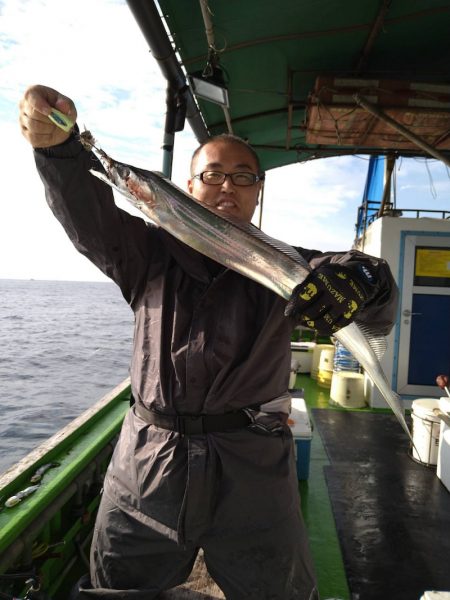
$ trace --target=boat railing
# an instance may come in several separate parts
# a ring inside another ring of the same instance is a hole
[[[422,208],[397,208],[390,204],[386,206],[381,215],[379,209],[381,204],[376,201],[367,201],[358,207],[358,214],[357,223],[355,226],[357,239],[359,239],[365,234],[366,228],[381,217],[387,216],[394,217],[401,217],[422,218],[426,217],[446,220],[450,219],[450,210]]]
[[[130,404],[130,381],[126,379],[91,407],[0,476],[0,594],[8,594],[13,597],[24,593],[26,581],[32,580],[34,585],[38,585],[56,600],[68,598],[66,583],[74,578],[67,576],[72,570],[82,568],[88,570],[85,552],[90,541],[104,476],[124,418]],[[43,475],[42,481],[34,492],[12,507],[8,507],[8,500],[33,484],[30,480],[39,468],[51,464],[55,465]]]
[[[446,220],[450,219],[450,211],[446,210],[432,209],[401,208],[389,208],[380,215],[376,214],[370,216],[367,220],[368,225],[375,221],[378,218],[385,216],[393,216],[395,217],[410,216],[413,218],[422,218],[427,216],[432,215],[432,218],[436,218]],[[405,215],[406,212],[409,215]]]

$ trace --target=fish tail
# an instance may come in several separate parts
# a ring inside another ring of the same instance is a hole
[[[334,334],[334,337],[340,341],[348,351],[352,353],[364,369],[368,376],[377,387],[392,410],[404,430],[413,444],[412,436],[405,419],[405,415],[400,396],[394,392],[388,382],[372,345],[378,345],[366,333],[358,325],[352,323]]]

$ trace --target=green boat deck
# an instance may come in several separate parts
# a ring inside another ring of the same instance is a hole
[[[450,532],[450,494],[436,475],[436,468],[412,459],[409,439],[390,410],[365,408],[351,410],[329,404],[329,390],[318,386],[309,376],[299,375],[295,387],[302,388],[313,426],[309,479],[299,483],[303,512],[307,525],[322,598],[337,598],[345,600],[418,600],[429,590],[450,591],[448,560],[450,553],[450,537],[442,532]]]
[[[341,551],[330,499],[324,473],[324,467],[330,463],[320,435],[314,429],[311,444],[309,479],[299,482],[302,510],[309,533],[310,543],[319,582],[319,590],[322,598],[333,598],[341,600],[352,600],[347,582]],[[198,598],[214,600],[224,597],[207,574],[203,561],[200,557],[188,582],[175,590],[162,595],[161,598],[193,598],[194,589],[199,593]],[[311,408],[317,408],[336,410],[346,410],[330,406],[328,389],[321,387],[310,376],[299,374],[296,381],[296,389],[303,389],[309,415],[312,421]],[[370,409],[358,409],[366,412]]]
[[[329,390],[318,385],[315,380],[306,375],[297,375],[296,387],[304,390],[304,397],[314,429],[311,443],[310,466],[309,480],[299,482],[303,516],[306,522],[309,534],[311,549],[315,563],[321,597],[326,598],[330,597],[345,600],[350,600],[350,594],[345,573],[344,566],[327,486],[324,474],[324,466],[330,463],[321,438],[315,427],[311,412],[312,408],[331,409],[329,401]]]

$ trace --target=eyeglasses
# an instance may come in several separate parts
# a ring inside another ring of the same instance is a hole
[[[194,175],[192,179],[198,179],[208,185],[222,185],[225,181],[226,177],[229,177],[234,185],[239,186],[251,186],[264,179],[264,175],[259,176],[249,172],[224,173],[216,171],[204,171],[204,172]]]

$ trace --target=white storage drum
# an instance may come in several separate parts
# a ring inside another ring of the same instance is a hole
[[[330,344],[316,344],[313,348],[312,356],[311,373],[311,378],[317,380],[318,377],[319,363],[322,350],[334,350],[334,345]]]
[[[439,447],[436,473],[438,477],[442,482],[446,488],[450,491],[450,400],[447,396],[443,398],[440,398],[438,403],[441,411],[446,416],[445,420],[441,420],[440,431]]]
[[[320,356],[319,363],[317,380],[317,384],[322,387],[330,388],[333,371],[334,347],[333,345],[332,348],[322,349]]]
[[[334,359],[334,371],[347,371],[359,373],[360,367],[358,362],[351,352],[346,349],[339,341],[336,341]]]
[[[423,398],[412,401],[412,434],[414,445],[412,452],[413,458],[422,463],[429,465],[436,465],[438,456],[440,427],[440,418],[432,411],[439,408],[439,403],[437,399],[427,398]]]
[[[296,369],[291,366],[288,388],[291,390],[295,389],[297,373]]]
[[[292,357],[297,363],[297,373],[310,373],[312,365],[313,348],[316,344],[313,342],[291,342],[291,349]]]
[[[333,372],[332,376],[330,394],[330,402],[334,403],[346,408],[363,408],[366,404],[364,389],[364,375],[359,373],[343,371],[338,372]]]

